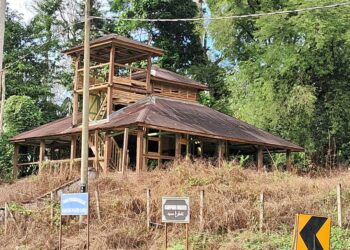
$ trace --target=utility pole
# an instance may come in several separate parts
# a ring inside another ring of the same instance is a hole
[[[3,68],[4,41],[5,23],[6,0],[0,0],[0,85],[1,83],[0,90],[1,95],[0,110],[0,136],[3,132],[3,118],[5,99],[5,72]]]
[[[83,113],[82,122],[81,159],[81,185],[80,192],[87,192],[88,178],[88,147],[89,125],[89,90],[90,56],[90,0],[85,0],[85,23],[84,46],[84,71],[83,94]]]

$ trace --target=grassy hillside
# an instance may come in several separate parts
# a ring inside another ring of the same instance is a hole
[[[190,240],[192,249],[290,249],[295,213],[310,213],[333,217],[332,235],[332,249],[350,249],[350,232],[346,229],[340,229],[335,226],[336,216],[336,185],[341,182],[343,189],[343,215],[345,228],[349,225],[350,219],[350,172],[345,170],[321,175],[317,177],[299,176],[285,172],[273,172],[267,173],[241,169],[240,167],[227,164],[222,168],[215,168],[206,162],[177,162],[167,170],[158,170],[137,176],[130,172],[125,179],[116,172],[90,181],[91,207],[91,249],[162,249],[164,238],[164,230],[160,221],[160,207],[161,197],[167,195],[190,196],[191,206]],[[0,185],[0,204],[6,201],[11,201],[10,206],[16,217],[18,229],[12,222],[6,235],[1,225],[0,249],[54,249],[58,246],[59,203],[55,208],[54,226],[50,226],[50,202],[41,202],[36,206],[24,207],[20,203],[28,201],[73,178],[60,173],[50,177],[46,173],[19,181],[10,185]],[[83,249],[86,235],[85,226],[79,227],[78,219],[73,217],[64,219],[63,233],[64,231],[63,244],[66,249]],[[183,249],[184,226],[174,225],[169,227],[170,249]],[[258,232],[259,204],[259,194],[263,191],[265,195],[265,217],[264,232]],[[199,228],[199,191],[205,189],[205,222],[203,232]],[[151,189],[152,230],[147,231],[146,223],[146,187]],[[97,220],[95,190],[100,194],[101,221]]]

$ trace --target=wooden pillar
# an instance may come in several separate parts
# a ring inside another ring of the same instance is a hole
[[[128,166],[128,141],[129,129],[127,128],[125,128],[124,131],[123,145],[122,162],[122,173],[125,174]]]
[[[291,169],[291,150],[287,150],[286,153],[286,160],[287,170],[290,171]]]
[[[220,140],[218,142],[218,157],[217,155],[218,163],[218,167],[221,167],[222,165],[222,163],[224,159],[224,142]]]
[[[107,131],[105,135],[104,152],[104,164],[103,169],[104,167],[103,172],[106,174],[108,172],[110,157],[111,147],[110,142],[110,138],[107,133]]]
[[[43,162],[45,159],[45,142],[44,140],[40,140],[40,144],[39,157],[39,174],[42,169],[42,166]]]
[[[159,134],[158,139],[159,137],[158,146],[158,157],[159,155],[158,162],[158,168],[160,168],[162,163],[161,160],[161,158],[160,158],[162,154],[162,142],[161,140],[162,136],[162,132],[163,131],[159,130]]]
[[[187,133],[186,137],[187,141],[186,139],[186,160],[190,159],[190,137]]]
[[[110,52],[110,57],[109,74],[109,78],[107,92],[107,114],[108,118],[109,116],[112,112],[113,105],[112,100],[113,102],[113,79],[115,71],[114,69],[115,63],[115,48],[116,47],[112,46]]]
[[[95,151],[94,166],[95,164],[96,173],[100,172],[99,171],[99,149],[100,151],[99,146],[99,136],[98,132],[99,132],[97,128],[94,132],[94,137]]]
[[[16,179],[17,179],[18,175],[18,167],[19,151],[19,144],[15,143],[14,146],[13,163],[13,169],[12,174],[13,172],[13,178]]]
[[[153,92],[153,88],[151,84],[151,73],[152,65],[151,56],[149,55],[147,59],[147,69],[146,78],[147,92],[148,94],[152,94]]]
[[[263,147],[259,145],[258,147],[256,159],[256,164],[258,171],[263,169]]]
[[[181,156],[181,136],[180,134],[176,134],[175,149],[175,158],[179,159]]]
[[[80,65],[80,57],[77,57],[75,63],[75,78],[74,83],[73,100],[73,108],[72,121],[72,125],[74,126],[78,124],[78,118],[77,118],[79,106],[79,100],[78,102],[79,97],[77,92],[79,81],[79,70],[78,72]]]
[[[72,173],[74,166],[74,160],[76,157],[76,147],[77,137],[76,135],[72,135],[71,138],[70,156],[70,173]]]
[[[139,127],[137,133],[137,137],[136,160],[136,171],[138,174],[142,171],[143,167],[143,149],[144,151],[143,142],[144,133],[143,128]]]

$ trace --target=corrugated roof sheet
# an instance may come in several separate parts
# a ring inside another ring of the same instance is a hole
[[[260,129],[210,108],[199,104],[152,96],[141,100],[116,112],[113,113],[107,122],[90,127],[90,129],[111,129],[135,124],[158,128],[165,130],[175,131],[214,138],[223,139],[249,144],[268,146],[273,149],[289,149],[293,151],[303,151],[303,148],[291,142]],[[23,133],[12,138],[13,141],[49,136],[67,134],[80,132],[80,128],[71,128],[71,118],[65,118],[60,120],[47,124],[30,131]]]

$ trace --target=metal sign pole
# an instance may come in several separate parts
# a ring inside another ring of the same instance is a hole
[[[87,222],[87,250],[89,250],[89,242],[90,244],[89,240],[90,240],[89,236],[90,216],[89,217],[90,213],[89,209],[90,207],[90,199],[88,199],[88,207]]]
[[[168,237],[167,233],[168,233],[167,223],[165,223],[165,249],[167,250],[168,244]]]
[[[189,250],[189,225],[190,224],[186,223],[186,250]]]
[[[62,215],[60,215],[60,219],[59,234],[59,250],[63,249],[62,248]]]

